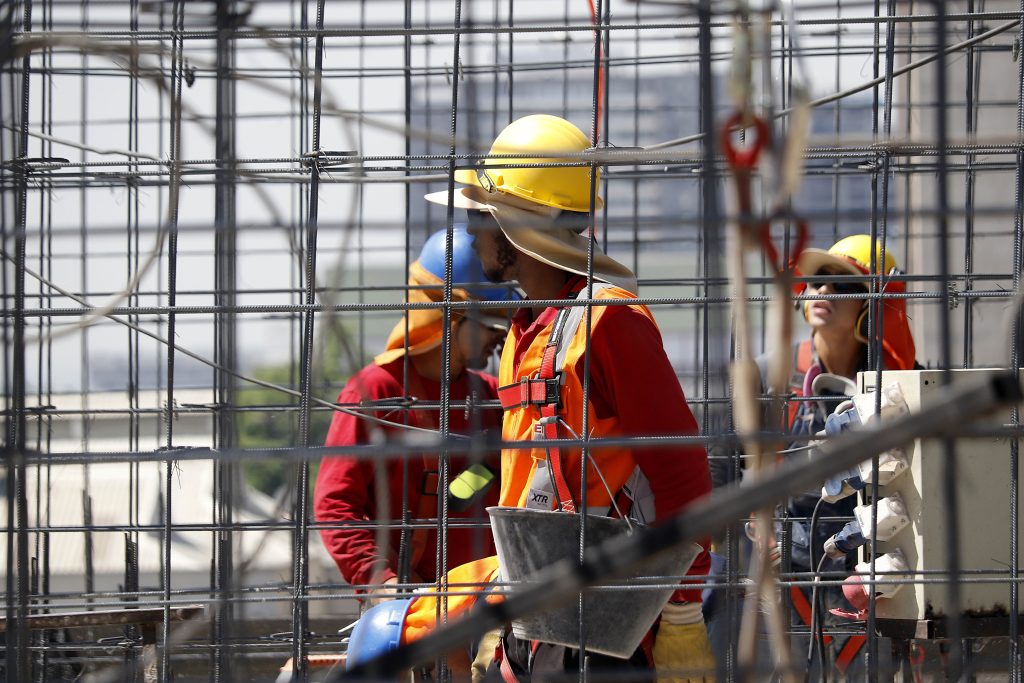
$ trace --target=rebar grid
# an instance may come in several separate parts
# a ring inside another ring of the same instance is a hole
[[[732,179],[714,132],[732,108],[725,88],[739,10],[770,11],[763,75],[754,75],[754,100],[783,135],[793,124],[801,84],[811,87],[811,134],[802,152],[803,186],[775,225],[786,251],[793,248],[797,217],[809,220],[815,246],[826,247],[844,235],[865,231],[897,255],[910,291],[883,293],[879,277],[847,278],[873,287],[867,298],[875,312],[890,299],[906,299],[922,365],[943,370],[1020,366],[1018,326],[1004,324],[1021,273],[1024,140],[1024,6],[1007,0],[794,2],[790,21],[778,2],[594,2],[592,18],[585,0],[332,3],[308,0],[185,2],[22,0],[0,10],[0,200],[4,317],[5,672],[10,680],[51,680],[79,666],[100,680],[239,680],[271,676],[291,656],[298,681],[312,675],[308,655],[341,652],[364,586],[347,585],[323,549],[309,503],[317,461],[338,453],[379,463],[440,455],[439,481],[448,485],[448,457],[526,445],[467,438],[449,428],[448,411],[501,410],[494,401],[456,401],[443,380],[440,401],[417,400],[409,383],[384,421],[369,414],[383,406],[334,401],[344,381],[377,353],[399,312],[439,307],[445,319],[501,304],[452,302],[451,227],[462,215],[424,203],[421,193],[454,189],[454,171],[478,166],[496,133],[520,115],[541,112],[566,116],[589,135],[594,149],[549,163],[602,169],[594,231],[602,249],[638,273],[641,303],[652,309],[702,435],[530,443],[589,448],[677,443],[731,444],[734,475],[744,468],[730,416],[731,305],[750,306],[758,352],[770,350],[771,273],[758,259],[745,296],[737,297],[724,270],[724,241],[742,217],[726,200]],[[1018,609],[1018,412],[998,424],[963,428],[945,441],[949,460],[981,439],[1004,439],[992,458],[1011,484],[1005,523],[1012,563],[1002,570],[959,569],[957,512],[975,496],[946,476],[948,571],[921,571],[906,579],[871,574],[876,584],[945,585],[955,606],[961,586],[997,583],[1006,587],[1002,653],[980,659],[970,620],[948,619],[949,673],[1021,675]],[[137,627],[32,630],[29,615],[115,608],[162,608],[156,639]],[[443,302],[409,303],[406,272],[428,234],[449,229]],[[325,418],[336,410],[407,430],[407,438],[345,449],[321,447]],[[404,501],[402,517],[332,526],[402,532],[403,547],[416,529],[489,533],[485,519],[449,519],[443,495],[436,515],[424,519]],[[705,585],[723,596],[736,634],[748,551],[737,523],[716,542],[728,561],[726,575]],[[882,681],[891,673],[872,598],[866,622],[826,627],[829,634],[867,633],[865,678]],[[781,586],[838,586],[842,575],[790,572],[788,528],[804,519],[777,514],[783,546]],[[726,680],[746,680],[734,643],[719,659]],[[402,587],[463,596],[469,587],[413,581],[406,571]],[[440,411],[437,435],[423,434],[409,419],[421,410]],[[205,604],[207,622],[172,623],[173,609]],[[758,210],[768,211],[772,175],[755,173]],[[450,567],[444,542],[435,561],[439,577]],[[871,345],[872,368],[881,382],[880,347]],[[491,156],[517,168],[521,154]],[[792,623],[790,634],[806,637],[808,626]],[[606,304],[588,296],[569,305]]]

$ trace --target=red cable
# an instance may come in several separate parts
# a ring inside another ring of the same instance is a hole
[[[602,63],[602,41],[598,38],[596,51],[599,65],[597,101],[595,132],[595,146],[600,139],[602,114],[602,108],[604,96],[605,76],[605,69]],[[595,27],[598,25],[598,20],[594,0],[587,0],[592,22]],[[595,35],[599,35],[599,32],[595,31]]]

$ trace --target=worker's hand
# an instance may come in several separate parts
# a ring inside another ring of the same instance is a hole
[[[777,567],[781,564],[781,550],[776,539],[773,534],[769,540],[770,546],[768,550],[768,558],[772,566]],[[760,550],[761,545],[755,521],[747,521],[744,528],[746,536],[755,544],[756,549]]]
[[[653,656],[657,674],[657,683],[715,683],[715,661],[704,623],[677,624],[667,623],[663,618],[657,633],[653,650]]]
[[[376,605],[387,600],[395,599],[398,595],[397,587],[398,578],[393,576],[384,581],[383,586],[369,590],[370,601],[371,605]]]

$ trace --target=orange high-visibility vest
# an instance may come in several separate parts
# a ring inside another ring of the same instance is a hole
[[[586,323],[573,330],[566,329],[565,334],[573,337],[562,341],[568,344],[563,366],[555,369],[562,372],[559,415],[577,435],[582,427],[582,365],[576,366],[586,350]],[[526,448],[503,449],[502,459],[500,506],[524,507],[539,462],[548,459],[544,448]],[[523,355],[517,373],[512,366],[518,341],[514,327],[503,350],[499,374],[499,385],[506,386],[535,375],[539,370],[552,329],[551,325],[540,332]],[[413,601],[403,623],[402,643],[415,642],[437,628],[438,594],[425,590]],[[638,467],[629,450],[621,447],[591,448],[591,456],[597,461],[608,487],[616,495]],[[488,557],[454,568],[447,573],[448,591],[455,592],[482,590],[499,575],[497,557]],[[506,408],[503,423],[503,441],[527,441],[532,438],[535,421],[540,417],[540,407],[535,405]],[[559,449],[566,482],[574,495],[579,496],[581,451],[577,448]],[[591,464],[588,473],[588,508],[609,507],[611,503],[608,493]],[[449,621],[468,612],[479,598],[480,594],[448,596],[447,613]],[[598,419],[591,409],[589,423],[594,438],[619,436],[616,418]],[[636,299],[634,295],[619,287],[607,286],[594,292],[594,299]],[[597,329],[607,306],[593,306],[591,322],[592,333]],[[645,305],[630,305],[654,322],[653,317]],[[501,602],[504,594],[487,594],[487,602]]]
[[[568,344],[564,365],[554,370],[562,372],[559,415],[576,435],[580,434],[583,422],[583,364],[579,363],[586,349],[586,326],[585,321],[574,330],[564,330],[573,337],[562,341]],[[546,449],[521,447],[503,450],[499,506],[526,507],[528,495],[539,463],[547,460]],[[522,356],[518,369],[513,367],[519,338],[513,326],[503,350],[499,372],[499,386],[506,386],[535,375],[539,370],[552,329],[550,325],[539,333]],[[591,448],[591,456],[598,464],[609,489],[616,495],[637,468],[630,450],[622,447]],[[540,407],[533,405],[506,408],[501,438],[506,441],[528,441],[532,439],[535,423],[540,416]],[[561,469],[574,496],[578,498],[580,494],[581,452],[579,448],[561,448]],[[587,477],[588,486],[587,501],[588,508],[608,507],[612,502],[599,476],[590,462]],[[621,436],[615,416],[600,420],[588,405],[591,438],[604,438]],[[594,292],[594,299],[636,299],[634,295],[618,287],[608,286]],[[595,334],[608,307],[595,305],[592,309],[591,328]],[[635,304],[630,306],[650,319],[656,325],[652,315],[646,306]]]

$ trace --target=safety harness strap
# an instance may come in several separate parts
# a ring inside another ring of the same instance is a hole
[[[812,620],[812,609],[810,603],[801,589],[796,586],[790,586],[790,595],[793,606],[804,623],[809,626]],[[832,639],[831,635],[825,634],[823,638],[826,645],[830,643]]]
[[[540,418],[534,425],[534,439],[554,440],[560,438],[559,397],[562,371],[568,354],[568,348],[582,321],[586,310],[584,306],[567,306],[560,309],[552,325],[552,329],[543,352],[540,368],[534,376],[523,378],[518,382],[500,387],[498,393],[503,409],[523,408],[533,405],[539,408]],[[576,505],[563,471],[559,448],[548,446],[547,451],[550,470],[558,505],[565,512],[576,512]],[[609,285],[595,282],[592,287],[592,296]],[[577,295],[577,299],[586,297],[587,291],[585,287]]]
[[[558,341],[554,365],[560,371],[564,366],[568,353],[569,343],[562,343],[562,339],[565,329],[570,331],[569,340],[573,337],[582,323],[586,310],[586,306],[576,306],[563,309],[566,313],[562,329],[558,331],[560,339]],[[595,282],[592,286],[592,298],[596,297],[599,292],[606,288],[610,285]],[[586,290],[585,288],[577,294],[577,299],[582,299],[586,297]]]
[[[500,642],[500,658],[499,669],[503,682],[504,683],[520,683],[509,662],[503,639]]]
[[[836,659],[835,666],[844,675],[853,661],[866,641],[866,636],[858,634],[849,636],[847,640]]]
[[[504,410],[535,405],[539,406],[558,401],[558,378],[544,380],[526,377],[515,383],[498,388],[498,397]]]
[[[545,349],[540,369],[533,377],[525,377],[518,381],[498,388],[498,397],[504,410],[527,407],[531,405],[540,406],[559,402],[560,371],[564,366],[570,344],[562,343],[567,329],[571,340],[582,321],[586,310],[584,306],[562,307],[552,326],[552,331]],[[594,296],[609,285],[595,282],[591,290]],[[577,298],[584,297],[587,289],[582,289]]]
[[[811,340],[806,340],[795,346],[793,357],[793,372],[790,384],[792,396],[797,398],[810,395],[810,384],[807,380],[813,380],[813,377],[808,378],[808,372],[814,363],[814,352]],[[800,410],[803,402],[796,400],[789,400],[787,406],[787,425],[792,426]]]
[[[560,438],[558,416],[558,382],[561,368],[556,370],[555,360],[562,340],[570,308],[566,307],[561,309],[556,317],[548,343],[545,347],[540,368],[537,374],[537,380],[543,382],[553,382],[555,387],[555,400],[546,402],[540,406],[541,419],[536,422],[534,428],[534,438],[554,440]],[[558,504],[563,511],[572,513],[576,511],[575,501],[562,469],[559,447],[547,447],[547,455]]]
[[[559,506],[564,512],[576,513],[576,505],[562,468],[560,449],[556,445],[546,448]],[[535,426],[534,437],[552,440],[560,438],[557,408],[557,404],[549,404],[541,407],[541,418]]]
[[[835,660],[836,669],[844,674],[866,641],[866,636],[855,634],[848,637]],[[812,620],[812,608],[803,591],[798,586],[790,586],[790,593],[793,606],[805,624],[810,625]],[[825,633],[823,637],[825,645],[829,645],[833,637]]]

